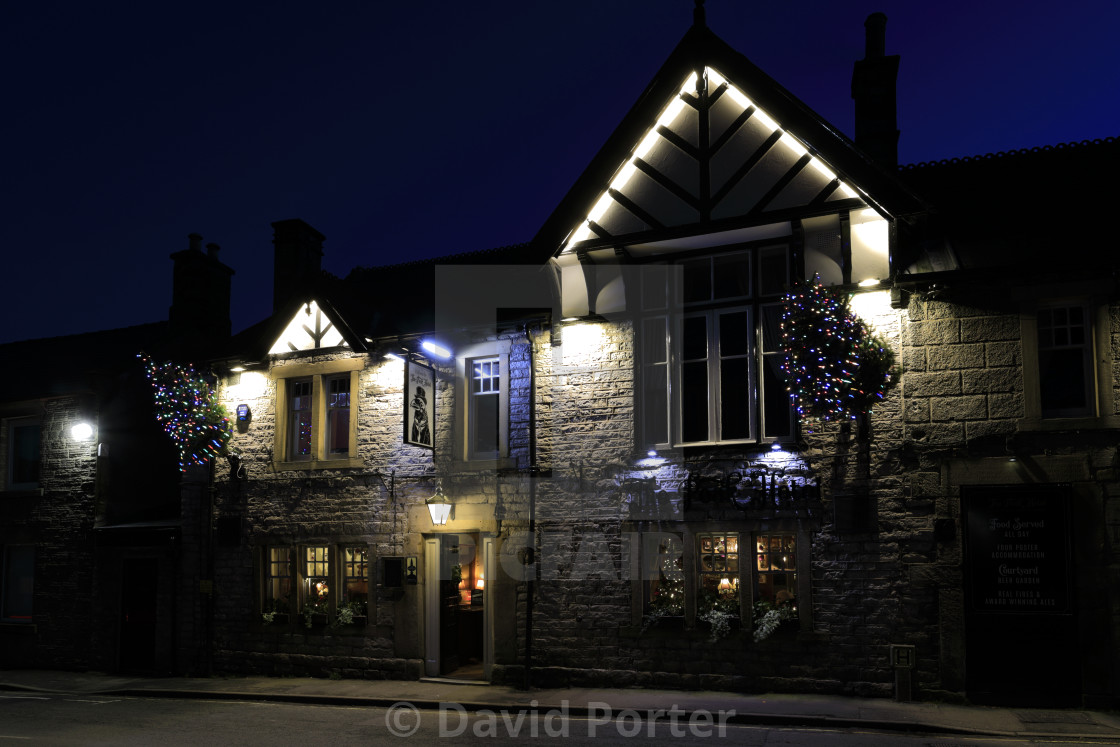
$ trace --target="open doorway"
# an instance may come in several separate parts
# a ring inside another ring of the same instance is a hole
[[[442,534],[428,540],[429,560],[428,582],[431,586],[428,595],[428,674],[455,679],[481,681],[488,677],[485,664],[486,598],[485,563],[477,532]]]

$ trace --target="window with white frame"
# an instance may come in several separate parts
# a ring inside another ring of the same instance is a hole
[[[502,385],[501,361],[496,357],[470,359],[469,364],[470,374],[469,395],[468,430],[469,452],[474,458],[497,458],[500,452],[500,409]]]
[[[463,347],[457,352],[456,365],[455,427],[454,432],[456,457],[462,460],[492,463],[507,458],[509,454],[510,385],[511,371],[509,366],[511,343],[507,338]]]
[[[6,422],[7,452],[6,489],[14,491],[35,489],[39,487],[41,457],[40,452],[41,435],[39,417],[20,417],[11,419]]]
[[[20,545],[9,545],[3,547],[0,583],[0,618],[3,622],[28,623],[33,622],[33,598],[35,551],[34,546]]]
[[[1084,417],[1094,415],[1094,401],[1092,357],[1092,331],[1089,309],[1080,304],[1041,307],[1037,313],[1039,399],[1042,417]]]
[[[353,396],[358,390],[364,358],[346,358],[322,363],[297,363],[275,366],[270,374],[276,382],[276,400],[277,422],[274,452],[274,469],[310,469],[345,466],[363,466],[357,452],[357,399]]]
[[[642,287],[642,317],[639,325],[641,414],[644,447],[734,443],[770,442],[787,439],[793,434],[793,414],[780,366],[780,299],[789,281],[789,257],[785,245],[745,248],[644,268]]]
[[[1046,429],[1120,427],[1120,419],[1117,415],[1117,391],[1113,386],[1112,329],[1113,325],[1108,297],[1095,291],[1099,286],[1094,285],[1083,294],[1074,292],[1064,297],[1027,301],[1021,317],[1023,387],[1024,391],[1022,429]]]

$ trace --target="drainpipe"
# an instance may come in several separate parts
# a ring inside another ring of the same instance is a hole
[[[531,686],[533,610],[534,597],[535,557],[537,553],[535,529],[535,507],[538,472],[536,438],[536,395],[534,370],[535,360],[533,339],[527,323],[525,329],[527,344],[529,387],[529,399],[528,448],[530,489],[529,494],[529,510],[528,529],[532,543],[530,555],[527,559],[529,570],[526,594],[525,658],[523,687],[527,691]]]

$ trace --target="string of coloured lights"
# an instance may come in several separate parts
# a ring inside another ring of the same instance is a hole
[[[157,363],[142,353],[137,356],[144,363],[147,377],[153,388],[156,418],[178,449],[180,471],[185,471],[189,466],[206,464],[212,458],[224,454],[231,435],[230,421],[224,407],[217,402],[216,394],[202,376],[189,365],[181,365],[170,362]]]
[[[787,386],[799,416],[824,420],[850,419],[866,413],[881,399],[895,382],[893,351],[858,317],[849,310],[847,298],[825,288],[815,276],[811,282],[796,284],[784,297],[780,327],[783,356],[782,368],[787,378]]]

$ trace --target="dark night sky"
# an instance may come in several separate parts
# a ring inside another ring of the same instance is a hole
[[[4,80],[0,182],[9,320],[0,331],[0,342],[118,327],[166,318],[171,292],[171,253],[185,248],[191,231],[222,246],[221,259],[234,268],[233,329],[237,331],[271,312],[271,221],[300,216],[327,236],[324,268],[343,276],[354,266],[385,264],[528,241],[567,191],[691,24],[692,0],[505,0],[473,3],[366,0],[157,3],[23,1],[5,9],[0,57]],[[1065,3],[885,0],[813,0],[773,3],[707,0],[708,24],[714,31],[846,134],[852,135],[851,69],[864,50],[863,18],[875,10],[888,14],[887,53],[902,55],[899,79],[900,161],[909,163],[1120,135],[1120,2],[1069,0]],[[1055,185],[1025,185],[1027,197],[1038,198]]]

